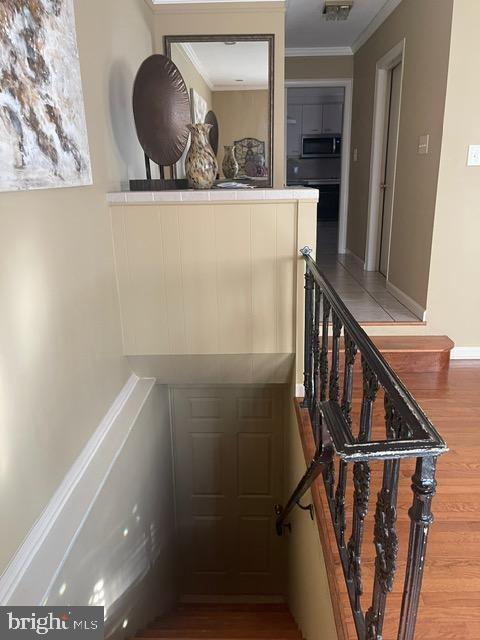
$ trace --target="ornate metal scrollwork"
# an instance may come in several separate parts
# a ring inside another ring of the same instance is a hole
[[[353,369],[358,348],[353,340],[346,331],[344,336],[345,352],[345,372],[343,396],[341,408],[344,416],[351,429],[352,426],[352,420],[351,416],[352,406],[353,378]]]
[[[378,493],[378,497],[375,516],[374,537],[374,542],[376,550],[375,571],[376,578],[384,594],[392,591],[395,573],[398,550],[398,537],[396,531],[396,509],[392,502],[392,495],[389,489],[384,488]]]
[[[370,467],[367,462],[359,462],[354,464],[353,471],[354,497],[354,529],[347,546],[349,561],[349,567],[348,576],[354,580],[356,596],[356,608],[360,607],[358,599],[363,592],[361,569],[361,561],[360,557],[363,532],[363,524],[368,512],[368,508],[370,489],[370,480],[371,476]]]
[[[363,386],[364,400],[367,401],[374,402],[379,388],[379,382],[377,376],[366,360],[362,355],[363,382]]]
[[[389,395],[385,393],[384,403],[385,411],[386,434],[388,439],[402,440],[407,439],[411,439],[413,436],[413,431],[403,419],[395,407]]]
[[[345,495],[347,475],[347,465],[342,459],[339,464],[339,474],[337,486],[335,493],[335,522],[338,526],[341,546],[344,546],[344,538],[346,527]]]
[[[329,384],[329,399],[338,402],[339,398],[339,343],[342,326],[342,322],[336,313],[332,313],[333,327],[333,336],[332,359],[332,365]]]
[[[322,345],[320,355],[320,400],[325,402],[328,383],[328,328],[331,306],[325,295],[324,294],[322,302],[323,309],[322,330]]]
[[[379,617],[376,611],[374,611],[373,607],[370,607],[365,616],[366,634],[366,640],[382,640],[382,636],[379,632]]]
[[[333,499],[334,495],[335,481],[335,471],[334,462],[332,461],[326,464],[324,475],[324,482],[327,490],[327,494],[330,499]]]
[[[354,464],[353,471],[354,497],[354,506],[359,516],[363,520],[367,515],[370,490],[370,480],[371,476],[370,467],[367,462],[359,462]]]

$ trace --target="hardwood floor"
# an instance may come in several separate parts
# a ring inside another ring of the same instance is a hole
[[[420,607],[415,638],[419,640],[442,639],[480,640],[480,363],[473,361],[452,361],[448,370],[426,373],[402,373],[401,377],[447,442],[450,451],[438,460],[437,494],[433,502],[434,521],[430,533]],[[317,483],[312,492],[317,512],[317,520],[322,541],[340,640],[357,639],[324,493],[323,485]],[[409,527],[408,509],[412,498],[410,486],[414,463],[406,460],[402,464],[399,491],[397,528],[400,541],[397,571],[393,591],[389,596],[383,636],[384,640],[396,639],[403,586]],[[368,608],[371,600],[374,570],[373,523],[376,496],[381,480],[382,464],[373,464],[372,469],[372,481],[369,512],[366,525],[362,563],[364,580],[363,611]],[[309,422],[304,410],[298,409],[304,450],[307,458],[311,459],[313,441],[308,432]],[[374,435],[380,436],[383,429],[383,399],[380,395],[376,402]],[[351,469],[349,469],[347,517],[347,540],[351,530],[351,504],[352,494]],[[360,389],[356,388],[353,417],[354,425],[358,424]]]

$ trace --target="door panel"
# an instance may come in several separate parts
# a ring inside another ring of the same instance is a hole
[[[283,559],[281,539],[276,536],[274,522],[274,503],[280,502],[282,494],[283,434],[283,386],[273,385],[264,387],[177,387],[171,389],[177,526],[182,594],[278,594],[283,592]]]
[[[402,65],[401,63],[391,70],[391,83],[386,135],[385,166],[384,170],[383,207],[381,233],[380,262],[379,269],[382,274],[388,276],[388,269],[392,223],[394,200],[394,192],[397,146],[400,116],[401,85],[402,71]]]

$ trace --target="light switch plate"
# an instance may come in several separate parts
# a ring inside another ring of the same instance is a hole
[[[356,148],[354,148],[353,153],[353,161],[356,162],[358,161],[358,149]]]
[[[427,134],[419,137],[418,148],[418,153],[421,154],[428,154],[429,150],[429,135]]]
[[[467,165],[470,166],[480,166],[480,145],[470,145],[469,148]]]

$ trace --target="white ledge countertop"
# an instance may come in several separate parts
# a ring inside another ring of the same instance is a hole
[[[108,203],[112,205],[135,204],[176,203],[182,202],[189,203],[245,201],[255,202],[285,200],[318,202],[319,194],[317,189],[306,187],[284,188],[278,189],[228,189],[194,190],[148,191],[134,191],[112,192],[107,194]]]

